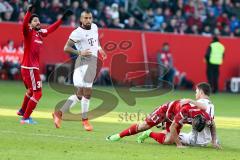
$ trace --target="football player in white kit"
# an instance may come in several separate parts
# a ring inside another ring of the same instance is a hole
[[[216,127],[214,121],[214,120],[211,122],[213,123],[206,126],[205,127],[201,132],[196,132],[198,131],[193,130],[189,133],[180,133],[179,136],[181,142],[186,145],[199,146],[205,146],[210,143],[212,143],[212,146],[215,148],[221,148],[221,147],[217,140],[216,131]],[[196,89],[196,101],[191,99],[182,99],[181,101],[182,105],[188,103],[192,104],[200,109],[201,109],[207,112],[212,119],[214,119],[214,106],[212,102],[211,102],[209,98],[211,90],[211,88],[209,84],[204,82],[197,84]]]
[[[106,59],[106,54],[99,44],[98,33],[98,28],[96,24],[92,23],[93,19],[91,11],[86,10],[81,13],[80,22],[80,26],[71,33],[68,40],[65,45],[64,50],[67,53],[73,53],[79,55],[76,61],[75,66],[73,77],[73,81],[74,85],[77,89],[76,94],[70,96],[60,110],[56,111],[52,114],[56,128],[60,128],[61,124],[62,116],[65,112],[69,111],[69,109],[77,103],[81,101],[82,117],[82,122],[84,129],[88,131],[92,131],[93,129],[92,125],[89,123],[87,114],[89,107],[90,100],[92,92],[92,87],[96,74],[97,65],[98,51],[104,60]],[[75,44],[76,49],[72,48]]]

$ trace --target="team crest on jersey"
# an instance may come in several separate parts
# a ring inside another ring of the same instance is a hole
[[[43,44],[43,41],[37,40],[35,40],[33,41],[39,44]]]
[[[42,29],[38,32],[47,33],[47,29]]]

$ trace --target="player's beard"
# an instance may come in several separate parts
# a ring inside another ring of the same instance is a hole
[[[86,25],[82,24],[82,27],[87,30],[90,30],[91,28],[91,23],[87,23]]]
[[[42,26],[38,25],[34,27],[34,30],[38,31],[42,28],[40,27]]]

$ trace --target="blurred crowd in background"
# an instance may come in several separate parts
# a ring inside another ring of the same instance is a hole
[[[197,34],[207,36],[215,35],[230,36],[240,36],[240,0],[40,0],[32,0],[37,2],[37,7],[35,11],[40,17],[40,22],[49,24],[52,23],[57,19],[61,17],[64,9],[69,8],[73,10],[75,14],[64,24],[74,27],[79,26],[79,17],[82,10],[89,9],[93,14],[95,23],[100,27],[107,28],[127,29],[136,30],[142,30],[173,33],[180,34]],[[18,23],[22,23],[24,15],[29,4],[27,0],[0,0],[0,21],[13,21]]]

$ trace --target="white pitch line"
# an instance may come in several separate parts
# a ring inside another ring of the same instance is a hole
[[[27,133],[23,132],[25,133],[13,131],[7,130],[3,130],[5,131],[0,131],[0,134],[10,134],[26,136],[33,136],[48,137],[52,137],[59,138],[68,139],[79,140],[83,140],[78,137],[75,137],[60,135],[47,134],[37,133]]]

